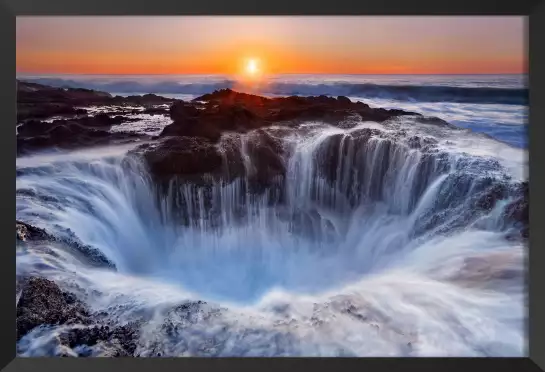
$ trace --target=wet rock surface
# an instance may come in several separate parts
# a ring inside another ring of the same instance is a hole
[[[145,114],[156,115],[165,115],[165,116],[169,115],[169,108],[161,107],[148,107],[141,112]]]
[[[47,148],[73,149],[78,147],[130,142],[142,137],[134,133],[110,132],[111,127],[125,122],[139,120],[122,115],[133,113],[164,114],[168,112],[173,122],[164,128],[159,137],[186,137],[205,140],[211,143],[219,142],[223,134],[231,132],[244,133],[273,125],[293,126],[305,121],[314,120],[340,125],[342,121],[351,118],[381,122],[397,116],[419,114],[398,110],[373,109],[361,102],[352,102],[346,97],[299,97],[269,98],[223,89],[197,98],[191,102],[170,99],[152,94],[140,96],[114,97],[107,93],[84,89],[56,88],[18,81],[18,120],[21,124],[17,130],[17,153],[21,155]],[[86,106],[128,107],[132,105],[143,106],[143,110],[128,110],[105,112],[92,116],[87,116]],[[162,156],[167,163],[178,156],[180,146],[174,146],[172,141],[160,142],[161,153],[172,150],[172,157]],[[158,166],[159,151],[156,147],[146,159],[154,159],[150,164],[161,173],[165,174],[166,165]],[[38,119],[53,118],[60,115],[68,115],[73,117],[46,122]],[[276,173],[281,166],[275,160],[271,166]],[[261,179],[267,171],[260,171],[257,177]],[[200,152],[203,146],[189,146]],[[187,163],[180,166],[187,169]],[[262,153],[270,152],[265,148]],[[173,174],[179,173],[173,168]]]
[[[275,188],[279,191],[283,190],[283,186],[287,171],[286,156],[287,150],[281,140],[272,136],[268,133],[260,130],[248,138],[246,144],[246,153],[249,158],[249,168],[246,175],[252,192],[261,193],[265,190]]]
[[[259,129],[269,127],[274,124],[291,126],[301,122],[313,119],[328,122],[335,123],[356,115],[367,120],[383,121],[398,115],[418,115],[414,113],[397,110],[372,109],[362,103],[353,103],[346,97],[333,98],[324,96],[314,97],[292,97],[272,99],[233,91],[228,89],[224,89],[196,98],[192,103],[178,102],[172,105],[170,113],[173,122],[162,131],[159,137],[176,137],[176,140],[165,140],[146,152],[144,156],[150,165],[153,173],[163,176],[195,173],[209,173],[220,169],[220,161],[212,144],[219,142],[223,134],[231,132],[243,133],[258,130],[246,144],[248,153],[254,160],[254,177],[257,186],[269,184],[274,177],[281,178],[285,172],[285,165],[281,159],[284,151],[280,143]],[[229,164],[237,163],[239,155],[227,153],[227,160]],[[193,159],[189,152],[195,152],[199,155]],[[178,159],[178,165],[172,165],[174,159]],[[183,140],[184,136],[193,140]],[[194,160],[182,161],[182,158]]]
[[[111,327],[107,325],[96,325],[83,328],[75,328],[67,331],[61,334],[60,339],[62,344],[79,351],[79,356],[105,356],[110,357],[133,356],[137,347],[138,332],[136,323],[121,326]]]
[[[88,245],[81,243],[74,235],[69,233],[66,237],[57,237],[50,234],[44,230],[24,222],[16,220],[16,238],[19,244],[28,244],[37,249],[47,249],[47,244],[54,244],[60,248],[71,253],[86,263],[95,266],[116,269],[116,265],[112,262],[97,249]]]
[[[108,132],[111,126],[125,122],[136,120],[120,116],[110,117],[105,114],[100,114],[94,117],[86,117],[78,119],[62,120],[55,120],[51,122],[45,122],[33,120],[25,122],[18,127],[17,142],[17,152],[19,156],[33,151],[51,148],[73,149],[86,146],[99,145],[103,145],[113,143],[121,143],[134,140],[145,136],[131,133],[114,133]]]
[[[37,240],[53,240],[54,238],[48,234],[45,230],[38,228],[20,221],[16,221],[16,239],[20,241]]]
[[[282,178],[285,172],[285,165],[282,159],[284,152],[281,143],[263,131],[258,131],[273,125],[292,126],[307,120],[318,120],[324,122],[337,123],[355,115],[365,120],[383,121],[399,115],[419,115],[414,113],[396,110],[373,109],[360,102],[354,103],[345,97],[334,98],[325,96],[313,97],[303,97],[269,98],[223,89],[197,98],[191,102],[177,102],[171,106],[170,113],[173,123],[164,128],[159,137],[176,137],[161,142],[143,153],[153,173],[165,177],[183,174],[202,173],[210,173],[220,169],[221,163],[213,144],[218,143],[224,134],[231,132],[244,133],[257,130],[246,144],[249,157],[253,158],[254,171],[252,172],[258,188],[271,183],[272,178]],[[239,162],[240,155],[233,151],[227,154],[227,162],[232,165]]]
[[[120,144],[134,141],[138,138],[143,137],[136,134],[126,133],[110,133],[103,130],[87,129],[80,126],[78,124],[66,123],[67,124],[55,125],[46,134],[30,137],[26,137],[20,136],[17,140],[17,154],[22,155],[29,154],[35,151],[52,148],[67,149],[75,149],[85,147],[112,144]]]
[[[529,187],[528,180],[524,182],[520,183],[516,191],[517,197],[514,201],[507,206],[505,214],[506,220],[509,223],[514,223],[520,227],[520,237],[527,239],[529,236]]]
[[[163,104],[173,102],[174,100],[152,94],[148,94],[141,96],[131,96],[127,97],[113,96],[108,93],[80,88],[57,88],[35,83],[26,82],[17,80],[17,118],[18,122],[28,119],[41,119],[56,116],[85,114],[86,110],[81,107],[87,106],[114,105],[118,106]]]
[[[280,140],[263,131],[258,131],[245,138],[227,138],[218,144],[202,137],[190,137],[186,136],[174,137],[167,137],[152,144],[142,145],[131,153],[141,155],[146,160],[152,175],[161,181],[167,181],[175,177],[181,177],[185,180],[199,184],[206,184],[219,179],[230,182],[239,177],[248,176],[251,185],[259,189],[272,185],[285,176],[286,169],[285,158],[285,148]],[[244,155],[249,158],[245,164]]]
[[[30,277],[21,284],[21,292],[17,306],[17,317],[16,321],[17,339],[18,340],[36,327],[42,325],[84,324],[89,323],[89,314],[82,304],[74,300],[65,293],[63,293],[55,283],[47,279],[36,277]]]
[[[216,146],[210,142],[201,138],[185,137],[174,137],[165,139],[156,143],[144,145],[134,151],[133,154],[142,154],[148,165],[152,174],[160,181],[168,181],[175,176],[183,176],[185,180],[201,184],[206,182],[205,175],[221,174],[223,159]]]
[[[396,116],[405,115],[413,115],[420,116],[420,114],[401,110],[391,110],[370,108],[367,104],[360,102],[351,102],[349,98],[342,96],[336,98],[325,96],[309,96],[305,97],[295,96],[276,98],[269,98],[238,92],[228,89],[223,89],[194,99],[198,102],[205,102],[219,107],[240,106],[252,112],[266,123],[294,120],[309,120],[336,121],[355,114],[360,115],[363,120],[372,120],[380,122]]]
[[[62,291],[56,283],[48,279],[34,276],[18,276],[16,282],[16,333],[18,342],[24,336],[38,328],[49,327],[62,327],[59,339],[60,345],[72,349],[69,353],[59,352],[65,356],[100,356],[132,356],[136,348],[136,342],[138,338],[138,327],[134,324],[118,325],[104,324],[104,318],[88,310],[87,306],[77,298],[75,294],[66,291]],[[44,245],[38,249],[47,250],[49,244],[64,244],[87,261],[104,266],[109,265],[116,267],[97,251],[80,243],[75,240],[59,239],[51,235],[44,230],[20,221],[16,221],[16,239],[22,244]]]
[[[170,114],[174,124],[169,125],[162,131],[161,136],[174,136],[201,137],[214,142],[218,141],[223,133],[227,131],[238,132],[244,132],[262,127],[267,125],[263,118],[245,107],[237,104],[229,105],[224,104],[212,106],[207,106],[205,110],[199,110],[194,106],[184,102],[173,104]]]
[[[17,134],[17,155],[24,155],[37,151],[52,148],[65,149],[132,142],[139,139],[147,139],[148,136],[125,132],[110,132],[111,127],[119,124],[141,120],[126,116],[145,113],[152,114],[165,114],[168,109],[163,106],[172,104],[175,100],[151,94],[125,97],[113,96],[108,93],[85,89],[65,88],[56,88],[29,82],[17,81],[17,119],[18,123]],[[101,112],[95,115],[88,115],[90,107],[118,108],[120,110]],[[133,106],[142,106],[142,110],[137,110]]]
[[[212,205],[211,187],[217,182],[230,183],[237,179],[245,179],[240,191],[249,191],[253,194],[272,193],[271,201],[283,201],[288,149],[282,137],[271,135],[271,128],[283,128],[290,130],[304,122],[315,121],[345,128],[348,122],[374,121],[395,128],[386,137],[377,130],[366,128],[351,131],[349,135],[334,135],[321,145],[316,161],[317,172],[345,198],[348,205],[357,205],[362,197],[377,201],[384,199],[389,192],[389,178],[396,161],[394,154],[408,156],[408,149],[417,149],[423,153],[417,171],[422,174],[414,188],[415,192],[405,209],[412,210],[433,177],[446,170],[448,161],[437,151],[435,138],[411,134],[398,118],[409,116],[424,124],[442,128],[458,129],[440,118],[423,116],[413,112],[372,108],[361,102],[352,102],[348,97],[298,96],[270,98],[223,89],[196,98],[190,102],[170,99],[151,94],[141,96],[113,97],[109,94],[90,90],[53,88],[38,84],[18,82],[18,107],[24,119],[18,129],[17,142],[19,155],[49,148],[71,149],[79,147],[132,142],[143,138],[152,141],[135,149],[131,155],[143,158],[159,188],[169,192],[182,185],[191,184],[201,187],[201,201],[206,205]],[[135,119],[127,116],[133,113],[168,114],[172,120],[156,138],[125,132],[110,132],[111,127]],[[491,211],[499,201],[511,196],[505,185],[495,184],[471,198],[471,210],[482,213]],[[509,205],[504,215],[506,225],[514,224],[522,228],[522,238],[528,237],[528,196],[522,190],[518,198]],[[58,107],[70,107],[78,112],[77,117],[47,122],[33,119],[29,108],[43,110],[52,109],[45,116],[57,115]],[[457,184],[456,193],[449,193],[441,203],[443,208],[459,198],[455,195],[467,193],[474,177],[462,176],[452,181]],[[356,159],[369,156],[382,158],[382,166],[371,168],[360,164],[355,172]],[[90,116],[81,108],[89,105],[110,107],[109,111]],[[442,222],[442,216],[438,213],[426,223],[428,228]],[[322,205],[334,203],[316,194]],[[180,200],[181,206],[192,201]],[[461,169],[468,165],[456,164]]]
[[[53,281],[39,277],[28,277],[18,281],[19,298],[17,304],[17,341],[38,327],[61,326],[58,340],[59,346],[69,348],[70,352],[64,356],[133,356],[137,346],[138,336],[138,325],[134,323],[122,325],[108,325],[95,318],[82,302],[78,300],[74,294],[62,291]]]
[[[306,121],[315,120],[331,123],[336,123],[357,115],[362,120],[370,120],[381,122],[397,116],[406,115],[420,115],[416,113],[399,110],[374,109],[361,102],[352,102],[346,97],[340,97],[334,98],[325,96],[269,98],[238,92],[228,89],[223,89],[194,99],[192,104],[183,102],[174,104],[171,109],[171,117],[174,123],[166,128],[161,135],[200,136],[214,141],[218,140],[223,132],[228,131],[243,132],[276,124],[293,125]],[[193,105],[197,102],[206,102],[205,106],[200,110]]]

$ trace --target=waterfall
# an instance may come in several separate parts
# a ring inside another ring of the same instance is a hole
[[[156,315],[185,299],[200,299],[225,306],[225,316],[194,325],[195,329],[210,333],[219,326],[231,329],[214,335],[224,341],[217,355],[237,354],[227,340],[238,339],[240,349],[261,350],[258,355],[521,355],[524,348],[523,264],[524,244],[504,238],[519,226],[505,212],[520,196],[520,184],[496,158],[457,152],[436,145],[441,139],[431,135],[397,136],[391,128],[364,123],[346,130],[313,123],[277,136],[287,151],[277,155],[286,173],[273,179],[273,187],[255,188],[255,179],[267,172],[258,164],[252,147],[258,133],[233,134],[217,145],[225,158],[223,174],[203,184],[190,183],[176,176],[165,186],[158,186],[139,156],[126,156],[126,149],[104,151],[90,150],[17,160],[17,218],[46,229],[56,236],[73,236],[102,253],[117,269],[90,268],[70,252],[53,246],[54,256],[36,247],[18,255],[17,273],[36,273],[77,285],[71,289],[82,292],[96,309],[124,306],[128,318],[145,310]],[[143,333],[144,344],[178,356],[182,341],[157,340],[157,323],[150,323]],[[289,317],[299,328],[278,327],[278,307],[289,306]],[[228,157],[237,155],[243,163],[239,171],[231,169]],[[254,339],[245,336],[241,329],[260,329]],[[356,309],[347,315],[346,300]],[[310,326],[315,319],[325,326]],[[270,337],[283,339],[271,345]]]

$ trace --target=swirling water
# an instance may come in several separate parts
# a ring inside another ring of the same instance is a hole
[[[85,300],[95,311],[107,310],[111,318],[119,322],[145,318],[137,352],[142,356],[185,356],[516,356],[525,355],[524,243],[504,238],[517,226],[504,222],[504,210],[514,196],[509,192],[490,209],[475,209],[476,202],[497,184],[513,190],[525,174],[525,151],[470,132],[415,123],[405,119],[386,124],[363,123],[346,130],[312,122],[280,136],[288,151],[285,159],[287,170],[281,203],[272,191],[259,196],[249,195],[245,176],[230,183],[216,182],[206,191],[196,185],[173,183],[167,194],[157,191],[144,165],[136,158],[126,156],[128,147],[83,150],[17,159],[17,218],[47,229],[56,235],[71,234],[98,250],[117,266],[117,270],[90,267],[78,255],[53,245],[47,250],[32,247],[17,253],[17,274],[37,273],[53,279]],[[62,327],[35,330],[19,342],[20,355],[52,354],[50,345]],[[189,320],[171,309],[188,300],[205,300],[204,313],[196,311]],[[224,146],[228,140],[239,141],[241,149],[253,134],[227,136],[218,146]],[[432,145],[416,148],[410,144],[411,133]],[[174,212],[182,210],[192,219],[189,225],[180,224]],[[246,166],[251,170],[252,158],[246,153]],[[177,324],[174,334],[164,323]],[[271,127],[270,136],[283,132]]]

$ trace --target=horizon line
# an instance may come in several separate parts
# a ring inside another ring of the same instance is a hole
[[[198,76],[209,76],[213,75],[218,76],[235,76],[238,74],[228,73],[46,73],[48,72],[40,73],[39,72],[33,73],[28,73],[16,73],[16,76],[23,76],[25,75],[30,76],[34,75],[35,76],[85,76],[181,76],[185,75]],[[473,75],[527,75],[529,72],[508,72],[486,73],[334,73],[324,72],[320,73],[302,72],[287,72],[283,73],[266,74],[269,76],[284,75],[387,75],[391,76],[420,75],[460,75],[464,76]]]

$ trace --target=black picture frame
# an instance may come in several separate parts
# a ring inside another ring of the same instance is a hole
[[[279,370],[312,370],[355,369],[395,371],[439,371],[485,369],[497,371],[545,371],[545,269],[540,265],[544,264],[544,229],[540,227],[545,220],[544,179],[542,171],[545,147],[541,142],[544,137],[545,117],[545,39],[545,0],[526,0],[512,1],[500,0],[458,1],[414,0],[351,1],[341,0],[321,2],[280,0],[263,2],[223,0],[182,2],[174,0],[98,0],[81,2],[70,0],[0,0],[0,45],[2,53],[0,73],[0,130],[0,142],[2,178],[0,194],[1,240],[13,235],[13,219],[15,215],[15,165],[16,143],[12,123],[16,122],[15,48],[16,17],[22,15],[520,15],[527,16],[527,43],[529,72],[528,77],[530,100],[529,115],[530,199],[530,229],[528,271],[528,302],[529,306],[528,329],[528,357],[524,358],[222,358],[216,359],[194,358],[154,358],[150,359],[130,358],[15,358],[15,306],[1,305],[1,326],[0,338],[4,347],[0,348],[0,366],[6,371],[100,371],[129,370],[133,372],[152,370],[170,371],[224,369],[260,371],[264,369]],[[15,290],[15,250],[9,241],[0,248],[0,275],[5,278],[0,281],[0,296],[7,303],[13,298]]]

